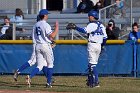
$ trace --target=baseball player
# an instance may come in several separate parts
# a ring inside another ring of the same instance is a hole
[[[36,64],[36,60],[35,47],[36,43],[35,45],[35,41],[33,41],[33,51],[31,57],[29,61],[25,63],[20,67],[16,70],[13,77],[16,82],[18,77],[18,76],[21,72],[27,68]],[[45,67],[43,67],[43,71],[47,79],[47,74],[45,72]],[[39,16],[37,16],[37,23],[40,19]],[[45,59],[44,60],[45,62]]]
[[[89,22],[87,26],[83,28],[77,27],[75,24],[71,23],[67,25],[67,29],[75,29],[80,32],[87,34],[88,34],[88,44],[87,48],[88,52],[88,58],[89,62],[88,67],[88,73],[87,86],[92,87],[99,87],[98,74],[96,67],[97,63],[98,65],[98,60],[101,50],[101,46],[105,44],[107,38],[107,34],[106,33],[105,28],[101,22],[99,20],[98,22],[99,16],[98,12],[97,12],[93,10],[91,10],[88,14],[88,16]]]
[[[51,30],[51,26],[46,22],[48,18],[48,10],[44,9],[42,9],[41,11],[40,9],[39,15],[40,21],[39,21],[34,25],[32,34],[33,42],[37,43],[36,44],[35,49],[36,54],[37,66],[32,72],[29,77],[27,81],[30,86],[30,79],[33,77],[40,71],[44,68],[47,75],[47,85],[45,86],[49,87],[52,87],[51,82],[51,80],[53,72],[53,68],[54,64],[53,66],[54,58],[53,53],[51,45],[51,42],[54,38],[58,32],[59,26],[58,22],[55,23],[55,26],[54,31]],[[46,59],[45,60],[45,61],[42,60]]]

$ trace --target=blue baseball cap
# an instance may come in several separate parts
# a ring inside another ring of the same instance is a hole
[[[99,19],[99,15],[97,11],[93,10],[91,10],[88,14],[88,16],[92,16],[97,19]]]
[[[48,15],[49,14],[47,9],[42,9],[41,11],[40,9],[39,15]]]

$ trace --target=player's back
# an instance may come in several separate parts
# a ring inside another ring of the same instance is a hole
[[[51,43],[50,39],[49,41],[49,36],[52,32],[51,27],[45,20],[40,20],[42,21],[39,21],[34,25],[33,30],[33,40],[37,43],[43,44],[44,43],[49,43],[47,42]]]
[[[107,38],[107,36],[105,28],[103,24],[97,21],[98,22],[94,22],[89,24],[88,25],[86,29],[86,30],[89,31],[87,32],[92,34],[89,34],[89,38],[88,41],[93,41],[98,43],[102,43],[103,42],[103,38]]]

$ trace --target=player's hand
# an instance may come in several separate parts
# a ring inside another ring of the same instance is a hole
[[[60,22],[56,21],[54,27],[56,28],[54,29],[59,29],[59,23]]]
[[[57,34],[59,30],[59,25],[58,21],[56,21],[54,26],[54,30],[49,36],[50,40],[53,40]]]

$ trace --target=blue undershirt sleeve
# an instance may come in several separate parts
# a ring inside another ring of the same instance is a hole
[[[86,33],[86,32],[84,28],[76,27],[76,29],[77,31],[82,33]]]

